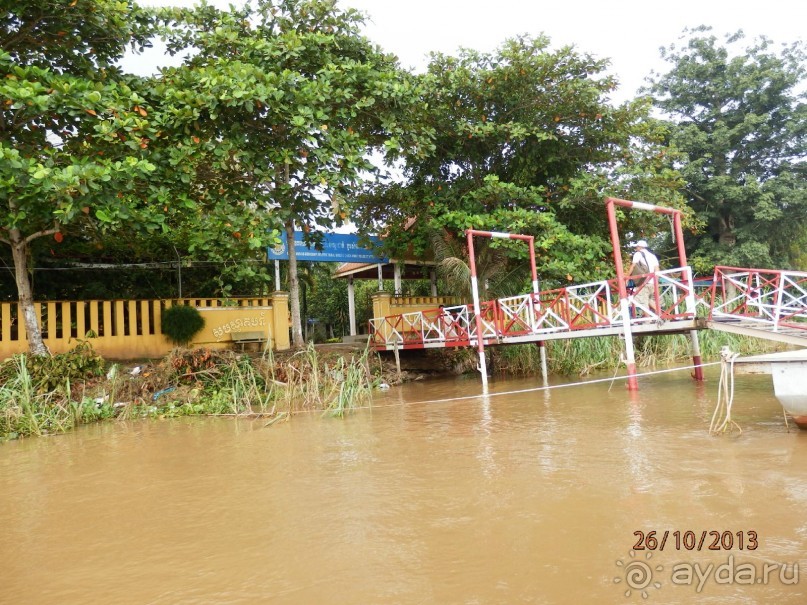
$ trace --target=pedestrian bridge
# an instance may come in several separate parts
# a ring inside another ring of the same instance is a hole
[[[687,266],[661,271],[634,290],[628,289],[627,306],[621,303],[618,278],[480,302],[478,320],[472,303],[397,314],[370,319],[370,346],[377,350],[395,350],[478,346],[480,335],[484,346],[537,342],[549,340],[617,335],[685,333],[701,329],[714,329],[807,347],[807,272],[727,267],[717,267],[711,280],[700,288],[693,279],[691,268]],[[640,303],[642,290],[650,294],[650,304]]]

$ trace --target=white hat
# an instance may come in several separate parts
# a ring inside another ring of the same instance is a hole
[[[647,242],[644,240],[638,240],[634,245],[635,248],[641,248],[639,247],[647,248],[648,246]]]

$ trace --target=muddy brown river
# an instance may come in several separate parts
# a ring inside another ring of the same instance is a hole
[[[340,420],[308,414],[266,428],[265,420],[191,419],[101,424],[58,436],[0,444],[0,604],[326,604],[339,605],[394,604],[776,603],[807,604],[807,517],[807,432],[786,428],[769,377],[737,377],[733,416],[744,432],[716,437],[707,434],[717,395],[718,369],[709,368],[706,384],[695,385],[684,371],[642,378],[638,394],[628,394],[623,383],[608,383],[451,401],[433,401],[479,394],[478,377],[413,383],[376,395],[373,407]],[[491,381],[492,394],[537,386],[534,379]]]

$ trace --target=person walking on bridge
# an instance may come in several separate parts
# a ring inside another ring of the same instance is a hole
[[[634,245],[635,251],[632,257],[632,262],[628,271],[629,276],[638,275],[646,275],[648,276],[636,281],[635,286],[637,290],[634,298],[637,303],[651,310],[654,314],[659,315],[658,311],[655,304],[655,296],[654,296],[656,280],[653,275],[660,269],[659,260],[653,253],[648,250],[648,246],[646,240],[639,240]]]

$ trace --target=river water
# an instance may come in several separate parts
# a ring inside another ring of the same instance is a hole
[[[797,577],[793,563],[807,577],[807,432],[786,428],[769,377],[738,377],[733,416],[744,432],[712,438],[707,431],[717,397],[718,373],[711,367],[705,384],[695,384],[684,371],[641,378],[639,393],[629,394],[621,382],[588,385],[450,401],[434,400],[479,395],[478,377],[416,382],[377,395],[373,407],[343,419],[303,416],[267,427],[265,420],[189,419],[100,424],[55,437],[28,439],[0,446],[0,604],[340,604],[691,603],[807,603],[807,578]],[[491,392],[510,392],[537,386],[534,379],[492,381]],[[639,537],[655,530],[642,544],[656,549],[633,550]]]

